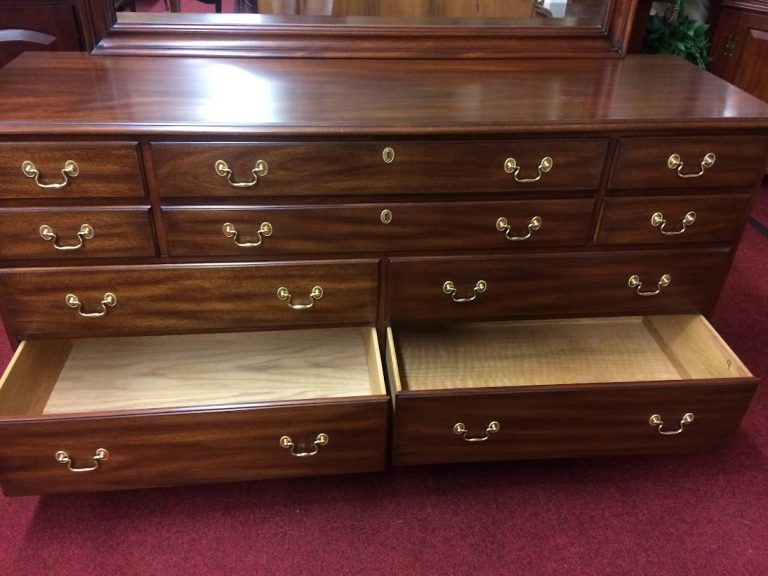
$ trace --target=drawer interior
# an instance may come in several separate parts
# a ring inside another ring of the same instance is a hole
[[[0,383],[0,416],[19,416],[139,410],[193,406],[209,406],[384,395],[385,389],[375,328],[328,329],[138,337],[94,338],[63,340],[29,340],[21,343]]]
[[[669,315],[509,322],[404,328],[388,331],[388,359],[395,389],[399,392],[445,389],[653,381],[752,377],[747,369],[703,317],[698,315]]]

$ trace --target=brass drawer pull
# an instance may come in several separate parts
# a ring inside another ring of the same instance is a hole
[[[665,273],[658,281],[656,290],[651,292],[641,292],[643,283],[641,281],[639,275],[632,275],[628,281],[628,286],[631,288],[636,288],[638,296],[654,296],[660,293],[661,289],[670,285],[671,283],[671,275]]]
[[[73,462],[67,452],[63,451],[57,451],[55,457],[58,462],[62,464],[66,464],[69,470],[76,473],[85,472],[89,472],[97,470],[100,466],[101,461],[105,461],[109,458],[109,454],[107,450],[103,448],[98,448],[92,458],[94,463],[93,466],[87,467],[80,467],[80,468],[73,466]]]
[[[649,424],[654,427],[657,427],[658,432],[663,435],[676,435],[682,433],[685,425],[694,421],[694,414],[689,412],[689,413],[684,414],[680,422],[679,429],[666,431],[662,430],[664,423],[660,415],[658,414],[653,414],[649,419]]]
[[[86,313],[82,311],[82,303],[75,294],[68,294],[65,299],[67,306],[77,309],[80,316],[87,317],[101,317],[107,314],[107,307],[114,307],[116,304],[116,296],[110,292],[106,292],[100,303],[102,310],[98,312]]]
[[[487,425],[484,436],[474,437],[469,436],[467,428],[465,424],[461,422],[455,424],[453,428],[453,432],[458,435],[463,435],[463,439],[468,442],[483,442],[489,439],[490,435],[498,432],[500,428],[499,422],[494,420]]]
[[[33,162],[27,160],[22,163],[21,168],[24,175],[30,178],[34,178],[35,182],[39,187],[47,189],[57,189],[65,187],[69,182],[69,177],[76,177],[79,173],[79,168],[76,162],[72,160],[67,160],[64,165],[64,167],[61,171],[63,178],[63,182],[45,184],[40,182],[40,173]]]
[[[668,162],[667,164],[669,169],[676,170],[678,175],[683,178],[693,178],[702,176],[707,168],[712,167],[715,163],[716,159],[716,155],[710,152],[705,155],[700,164],[700,168],[699,172],[693,173],[682,173],[683,166],[685,165],[678,154],[673,154],[668,158]]]
[[[389,164],[393,162],[395,158],[395,150],[391,147],[385,147],[382,152],[382,158],[385,163]]]
[[[319,447],[327,445],[329,441],[329,436],[324,433],[319,433],[313,442],[314,450],[307,452],[295,452],[295,444],[290,436],[282,436],[280,439],[280,446],[290,450],[291,455],[298,457],[307,457],[316,455],[319,451]]]
[[[669,231],[665,230],[666,220],[661,212],[654,213],[651,218],[651,224],[655,227],[659,227],[661,234],[670,236],[681,234],[686,231],[687,227],[693,224],[696,220],[697,214],[693,211],[689,211],[683,218],[681,224],[682,224],[680,229],[675,231]]]
[[[57,244],[58,237],[50,226],[46,225],[42,225],[39,230],[40,235],[44,240],[52,242],[54,247],[58,250],[77,250],[84,246],[84,240],[89,240],[93,238],[95,234],[93,227],[88,224],[82,224],[76,235],[79,241],[74,245],[61,245]]]
[[[471,302],[475,300],[479,294],[484,293],[487,289],[487,283],[483,280],[477,281],[474,287],[472,296],[468,297],[456,297],[457,289],[452,281],[449,280],[444,283],[442,288],[444,293],[451,296],[451,299],[455,302],[460,303]]]
[[[217,160],[215,163],[215,170],[218,175],[226,178],[228,183],[232,186],[240,188],[245,187],[251,187],[257,184],[259,176],[266,176],[268,172],[268,166],[266,161],[260,159],[255,162],[254,168],[250,171],[253,176],[253,180],[249,182],[233,182],[232,179],[233,172],[228,166],[227,162],[223,160]]]
[[[507,240],[514,241],[523,241],[531,238],[532,232],[540,229],[543,223],[542,217],[534,216],[527,225],[527,233],[523,236],[510,236],[511,228],[506,218],[500,217],[496,222],[496,229],[504,233]]]
[[[286,301],[291,308],[297,310],[302,310],[312,308],[316,301],[320,300],[323,296],[323,290],[321,286],[314,286],[309,294],[310,302],[307,304],[296,304],[292,303],[292,296],[286,287],[280,287],[277,291],[277,296],[279,300]]]
[[[222,228],[223,233],[227,238],[231,238],[236,245],[240,247],[259,247],[263,242],[264,237],[267,237],[271,235],[273,231],[272,225],[268,222],[261,223],[257,232],[258,241],[254,242],[240,242],[238,238],[239,234],[234,225],[230,223],[225,223]]]
[[[516,182],[523,183],[533,183],[539,181],[544,173],[549,172],[553,166],[553,159],[547,155],[541,160],[537,170],[537,176],[534,178],[519,178],[518,175],[521,168],[517,163],[515,158],[510,157],[505,160],[504,167],[505,172],[513,175]]]

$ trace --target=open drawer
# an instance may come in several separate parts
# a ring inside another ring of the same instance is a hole
[[[23,341],[0,383],[0,484],[7,495],[116,489],[379,470],[385,466],[388,408],[376,333],[374,328],[327,329],[219,334]]]
[[[701,315],[674,315],[513,322],[405,328],[388,331],[388,366],[395,410],[393,463],[405,464],[659,452],[723,445],[736,430],[758,382]]]

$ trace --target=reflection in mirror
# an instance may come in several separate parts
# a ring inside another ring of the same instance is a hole
[[[135,9],[140,12],[164,12],[179,13],[178,18],[183,18],[188,14],[214,12],[264,15],[263,23],[269,23],[270,16],[279,16],[284,23],[286,17],[297,22],[310,18],[318,24],[317,16],[326,24],[354,22],[358,24],[368,22],[372,24],[386,23],[386,19],[398,19],[398,24],[431,25],[455,25],[459,19],[463,25],[482,26],[525,26],[527,22],[536,26],[546,25],[546,19],[560,20],[556,24],[597,25],[602,21],[606,0],[135,0],[131,2],[118,2],[126,9]]]

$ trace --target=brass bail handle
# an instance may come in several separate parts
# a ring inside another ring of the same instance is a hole
[[[478,280],[472,290],[472,295],[468,297],[456,297],[457,289],[453,281],[448,280],[443,285],[442,289],[445,294],[449,295],[454,302],[463,303],[471,302],[477,299],[478,295],[485,292],[487,289],[487,283],[483,280]]]
[[[316,455],[319,451],[320,446],[326,446],[329,442],[329,435],[320,432],[312,443],[313,447],[312,451],[298,452],[295,451],[295,444],[291,437],[286,435],[282,436],[279,441],[281,448],[289,449],[291,454],[296,457],[308,457]]]
[[[94,318],[105,316],[108,312],[107,307],[114,307],[116,304],[116,295],[110,292],[104,293],[104,295],[100,303],[101,307],[101,311],[87,313],[83,311],[83,305],[79,298],[74,294],[67,294],[65,298],[66,305],[77,310],[80,316]]]
[[[55,457],[56,461],[67,466],[69,470],[76,473],[91,472],[97,470],[100,466],[101,462],[106,461],[109,457],[109,452],[103,448],[98,448],[92,457],[93,465],[88,467],[78,467],[74,466],[73,460],[66,451],[61,450],[56,452]]]
[[[537,169],[537,176],[533,178],[520,178],[519,175],[521,168],[514,157],[507,158],[504,163],[504,169],[507,174],[512,174],[516,182],[523,183],[533,183],[539,181],[544,173],[548,173],[553,168],[553,158],[546,156],[541,159]]]
[[[284,287],[280,287],[277,291],[277,298],[282,301],[286,301],[291,308],[297,310],[303,310],[312,308],[315,304],[315,302],[321,299],[324,293],[322,287],[318,285],[313,287],[309,295],[310,302],[306,304],[294,304],[292,301],[292,296],[288,289]]]
[[[683,173],[684,162],[682,160],[679,154],[673,154],[669,156],[667,163],[668,168],[672,170],[676,170],[679,177],[686,178],[694,178],[702,176],[706,169],[710,168],[715,164],[716,156],[713,152],[708,152],[703,158],[700,163],[700,168],[698,172],[692,173]]]
[[[40,181],[41,174],[33,162],[26,160],[21,165],[22,174],[30,178],[34,178],[35,183],[38,187],[46,189],[59,189],[68,185],[70,176],[73,178],[79,175],[79,167],[75,161],[71,160],[66,161],[61,171],[63,181],[55,183],[44,183]]]
[[[233,172],[229,167],[226,161],[222,160],[217,160],[214,166],[216,174],[227,179],[227,181],[231,186],[241,188],[255,186],[258,182],[258,178],[266,176],[268,172],[268,165],[266,161],[260,159],[256,161],[254,166],[251,171],[253,178],[251,181],[241,182],[236,182],[232,180]]]
[[[649,419],[649,423],[652,427],[656,427],[658,432],[663,435],[676,435],[682,433],[685,425],[689,424],[694,421],[694,414],[690,412],[684,414],[680,421],[678,430],[663,430],[664,422],[659,414],[653,414]]]
[[[468,442],[482,442],[487,441],[490,437],[490,435],[497,433],[500,429],[500,423],[494,420],[489,423],[486,428],[483,436],[470,436],[467,428],[465,424],[461,422],[456,423],[453,428],[453,432],[458,435],[462,435],[464,440]]]
[[[261,223],[256,233],[258,240],[254,242],[241,242],[239,239],[239,233],[234,225],[228,222],[223,225],[222,230],[225,237],[232,239],[235,244],[239,247],[257,247],[262,245],[264,238],[270,236],[273,232],[273,226],[267,221]]]
[[[88,224],[82,224],[80,229],[76,234],[79,243],[71,245],[62,245],[58,244],[58,236],[50,226],[46,225],[42,225],[39,229],[39,234],[44,240],[52,242],[55,249],[63,251],[81,249],[84,245],[84,241],[87,240],[93,239],[95,234],[93,227]]]
[[[496,229],[501,232],[503,232],[507,240],[512,241],[523,241],[531,238],[533,231],[539,230],[543,223],[542,217],[537,216],[532,217],[527,226],[527,233],[522,236],[512,236],[510,235],[512,228],[505,217],[500,217],[496,222]]]
[[[657,284],[657,289],[654,291],[641,292],[643,284],[638,275],[633,275],[629,278],[627,283],[630,288],[635,288],[638,295],[643,296],[654,296],[660,293],[663,288],[669,286],[671,283],[671,275],[667,274],[662,275]]]
[[[681,222],[681,228],[677,230],[669,231],[665,229],[666,224],[667,222],[663,215],[663,213],[659,212],[654,213],[651,217],[651,224],[655,227],[659,227],[660,233],[668,236],[679,235],[686,231],[687,227],[691,225],[695,222],[697,217],[696,212],[690,211],[686,213]]]

